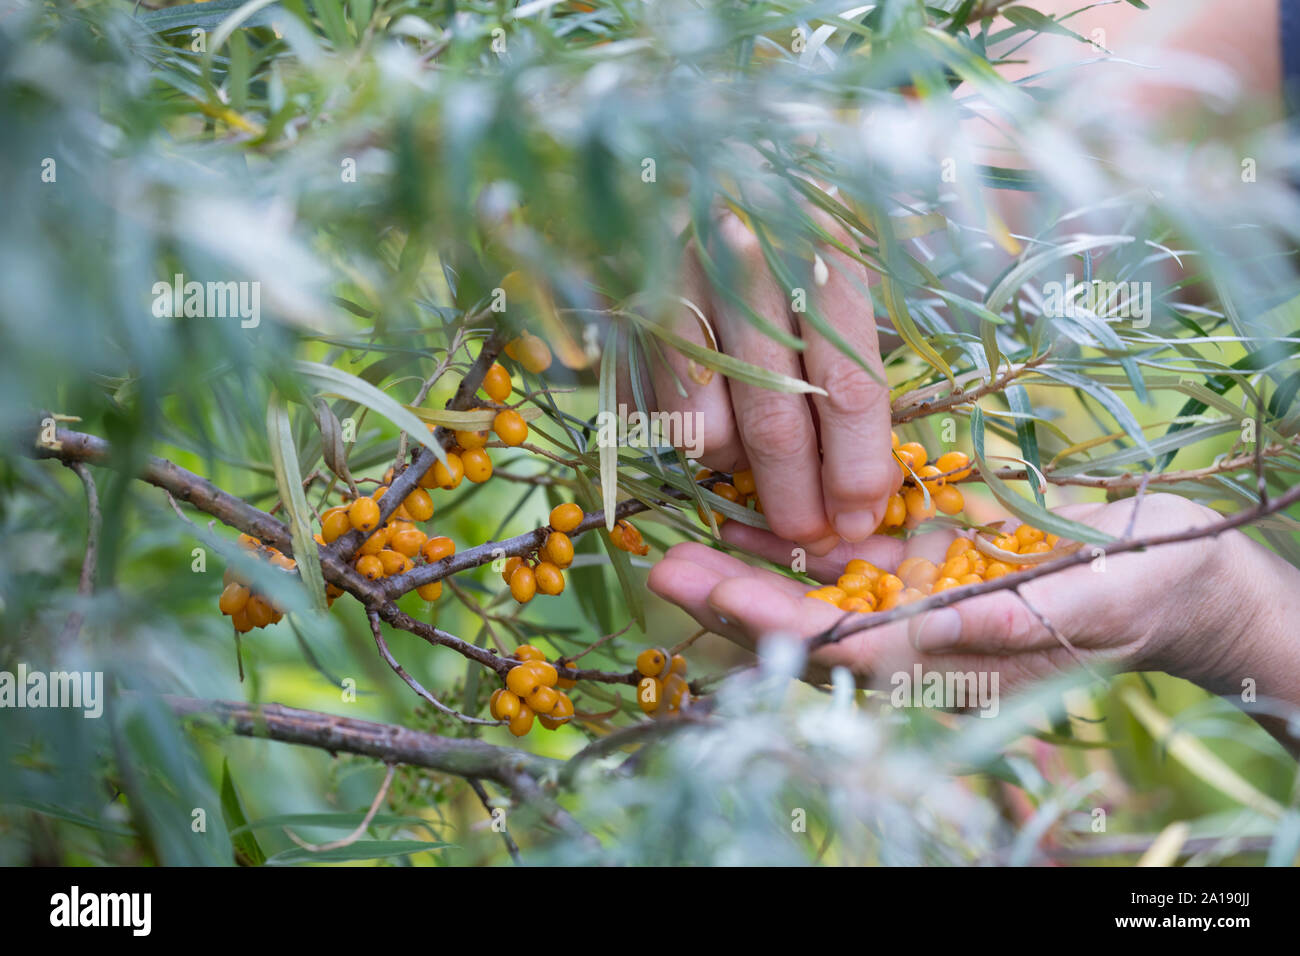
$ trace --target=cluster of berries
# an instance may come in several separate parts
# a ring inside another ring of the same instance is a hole
[[[935,516],[938,511],[952,516],[964,508],[964,496],[954,483],[968,477],[972,471],[969,457],[962,452],[952,451],[942,454],[933,462],[928,462],[927,450],[918,442],[901,443],[897,434],[891,432],[893,453],[902,474],[904,488],[889,498],[883,520],[876,533],[886,533],[905,527],[912,527]]]
[[[686,677],[687,663],[683,655],[677,654],[670,656],[663,648],[648,648],[640,653],[636,660],[637,671],[642,675],[637,688],[637,702],[644,713],[656,716],[676,714],[689,703],[690,693]]]
[[[729,481],[723,480],[714,483],[710,490],[726,500],[748,508],[752,506],[759,514],[764,512],[756,491],[756,485],[752,470],[744,469],[732,473]],[[701,469],[695,473],[695,481],[698,482],[713,478],[727,478],[725,474],[707,469]],[[716,510],[712,510],[714,524],[719,527],[727,520],[725,516]],[[708,518],[704,509],[700,507],[697,511],[701,521],[708,525]]]
[[[514,657],[521,662],[506,673],[506,687],[495,691],[489,699],[489,712],[494,719],[508,721],[508,729],[516,737],[524,736],[531,730],[535,719],[548,729],[553,730],[570,721],[576,712],[572,701],[564,691],[573,687],[575,682],[560,677],[556,667],[547,661],[542,651],[531,645],[521,645],[516,649]],[[560,666],[571,667],[570,663],[562,660]]]
[[[809,591],[805,596],[828,602],[841,610],[865,613],[888,610],[946,590],[990,581],[1019,570],[1023,565],[1011,559],[990,558],[980,551],[970,537],[957,537],[950,545],[941,566],[921,557],[906,558],[892,574],[860,558],[850,561],[836,583]],[[1021,525],[1012,533],[1001,535],[991,544],[1009,556],[1047,554],[1053,551],[1060,539],[1028,525]]]
[[[246,633],[255,628],[263,628],[282,619],[282,611],[265,596],[259,593],[228,568],[223,575],[223,590],[218,601],[220,612],[230,617],[237,633]],[[264,544],[256,538],[247,534],[241,534],[238,540],[240,547],[268,561],[271,565],[286,572],[296,571],[296,562],[275,548]]]
[[[550,514],[550,530],[541,548],[532,555],[509,557],[501,574],[515,600],[521,604],[528,603],[539,592],[545,595],[559,595],[565,588],[564,570],[572,564],[574,556],[574,546],[569,534],[581,524],[585,516],[580,506],[574,503],[564,503],[555,507]]]

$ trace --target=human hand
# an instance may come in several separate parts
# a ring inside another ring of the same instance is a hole
[[[1164,670],[1214,689],[1227,687],[1257,666],[1260,656],[1242,588],[1240,548],[1255,546],[1241,534],[1233,533],[1109,557],[1022,584],[1023,600],[1010,590],[983,595],[852,635],[813,653],[808,678],[823,681],[832,666],[846,666],[866,686],[884,686],[891,674],[910,671],[916,662],[933,671],[998,671],[1001,686],[1009,688],[1077,667],[1074,657],[1120,670]],[[808,638],[842,621],[846,612],[805,595],[808,586],[695,543],[672,547],[650,574],[649,587],[691,614],[702,625],[751,649],[763,635],[782,631]],[[920,556],[940,563],[954,534],[934,531],[904,541],[877,536],[859,545],[839,545],[827,555],[809,557],[808,574],[821,581],[834,582],[850,559],[861,558],[891,570],[905,557]],[[1150,495],[1142,498],[1133,532],[1137,537],[1207,525],[1221,518],[1215,512],[1173,495]],[[1056,513],[1120,537],[1128,528],[1134,498],[1112,504],[1067,506]],[[722,535],[730,543],[779,563],[790,561],[792,543],[738,522],[727,522]]]
[[[744,270],[747,306],[780,329],[800,335],[806,346],[801,353],[778,343],[746,321],[739,307],[712,292],[697,249],[692,245],[684,253],[682,296],[699,307],[708,319],[722,352],[748,363],[811,382],[827,391],[826,397],[782,393],[713,375],[704,385],[691,376],[690,359],[665,345],[666,364],[652,361],[650,371],[658,412],[695,414],[703,429],[701,463],[720,472],[751,468],[767,521],[779,537],[800,543],[813,554],[824,554],[842,541],[864,542],[880,524],[888,497],[900,484],[900,470],[890,454],[890,405],[864,266],[825,244],[818,251],[827,268],[825,284],[808,291],[810,301],[874,372],[876,379],[821,335],[793,307],[767,266],[758,239],[736,216],[726,213],[718,224],[718,233]],[[711,345],[694,312],[683,305],[674,332],[702,346]],[[854,240],[824,219],[823,226],[851,249]],[[681,396],[678,381],[689,392]]]

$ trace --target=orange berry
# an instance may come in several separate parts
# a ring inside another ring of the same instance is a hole
[[[664,673],[665,666],[668,662],[668,656],[662,648],[647,648],[638,654],[636,661],[636,667],[639,673],[647,677],[657,677]]]
[[[891,430],[891,448],[897,450],[900,446],[900,440],[896,432]]]
[[[569,533],[576,529],[584,519],[584,511],[575,503],[569,502],[558,505],[551,511],[549,521],[551,527],[558,532]]]
[[[752,470],[747,469],[734,472],[732,478],[732,482],[738,492],[742,495],[752,495],[756,493],[756,484]]]
[[[844,599],[838,606],[840,610],[861,613],[870,613],[875,609],[874,597],[869,599],[864,596],[852,596]]]
[[[259,595],[252,595],[249,599],[244,610],[250,623],[256,628],[263,628],[271,623],[274,612],[268,601]]]
[[[908,512],[906,501],[901,494],[892,494],[888,500],[883,521],[885,528],[895,528],[900,527],[905,523]]]
[[[254,626],[250,620],[246,609],[242,609],[231,616],[232,623],[235,630],[239,633],[246,633],[252,630]]]
[[[908,442],[899,446],[896,452],[899,456],[906,457],[914,470],[918,469],[925,464],[928,459],[928,455],[923,445],[917,442]]]
[[[925,485],[930,488],[932,494],[937,488],[942,487],[945,483],[945,479],[938,477],[942,474],[937,467],[932,465],[926,465],[916,470],[918,476]]]
[[[931,595],[952,588],[959,587],[960,583],[956,578],[949,576],[942,576],[935,581],[930,590]]]
[[[462,452],[460,457],[462,464],[464,477],[473,483],[478,484],[485,482],[493,475],[492,461],[486,449],[469,449]]]
[[[350,524],[353,529],[365,532],[370,532],[378,526],[380,517],[380,509],[376,500],[366,497],[359,497],[349,505],[347,513]]]
[[[527,699],[526,703],[536,714],[549,714],[559,699],[557,691],[548,686],[539,686]]]
[[[347,509],[341,507],[328,510],[322,517],[322,538],[327,545],[352,529]]]
[[[358,552],[358,556],[365,555],[376,555],[388,545],[391,532],[390,528],[384,527],[376,530],[364,541]]]
[[[448,452],[446,465],[438,461],[431,470],[433,484],[440,488],[451,490],[457,488],[465,474],[465,469],[463,457],[453,452]]]
[[[950,485],[946,485],[931,492],[934,505],[945,514],[956,514],[964,508],[964,496],[958,487]]]
[[[508,559],[502,572],[502,577],[506,584],[510,584],[510,579],[516,569],[522,566],[523,562],[523,558],[519,556],[513,556]]]
[[[683,675],[687,672],[687,662],[683,655],[679,654],[674,654],[670,660],[670,672]]]
[[[424,543],[420,551],[427,562],[432,563],[455,554],[455,544],[449,537],[443,536],[429,537]]]
[[[1023,523],[1015,530],[1015,536],[1021,545],[1021,553],[1027,553],[1022,546],[1033,544],[1044,540],[1045,536],[1044,532],[1036,528]]]
[[[984,580],[989,581],[1011,573],[1013,569],[1005,563],[998,561],[993,561],[988,563],[986,571],[984,573]]]
[[[527,663],[541,663],[539,662],[529,662],[517,666],[508,671],[506,677],[507,688],[522,699],[526,699],[536,690],[544,684],[536,670],[529,667]]]
[[[550,533],[547,537],[542,550],[544,557],[559,568],[566,568],[571,565],[574,557],[574,547],[568,535],[562,532],[555,531]]]
[[[537,647],[527,644],[517,646],[512,657],[521,662],[536,661],[545,661],[545,653]]]
[[[559,676],[557,680],[557,686],[563,689],[569,689],[575,687],[577,682],[576,679]],[[560,666],[573,670],[579,669],[579,665],[575,662],[563,659],[558,663],[557,672]]]
[[[681,675],[669,674],[663,681],[663,697],[669,711],[678,711],[689,692],[689,684]]]
[[[384,549],[376,556],[379,560],[381,564],[383,572],[383,576],[390,576],[401,573],[406,559],[404,555],[394,550],[388,549]]]
[[[536,580],[532,568],[521,564],[510,576],[509,584],[511,593],[517,602],[523,604],[531,601],[537,590]]]
[[[549,368],[552,363],[552,353],[544,340],[530,333],[526,332],[513,343],[516,360],[528,371],[534,374],[539,374]]]
[[[851,597],[871,592],[873,584],[865,575],[846,573],[837,580],[836,585]]]
[[[533,570],[536,589],[545,595],[555,596],[563,592],[565,585],[565,578],[563,572],[554,564],[543,560]]]
[[[391,535],[389,546],[392,550],[412,559],[420,554],[422,548],[427,540],[427,536],[424,532],[417,529],[401,530]]]
[[[502,688],[494,691],[489,702],[489,712],[494,719],[501,720],[509,720],[519,713],[522,703],[518,696],[510,690]]]
[[[896,575],[890,573],[886,573],[881,576],[876,585],[876,593],[877,597],[883,600],[887,595],[903,591],[905,586],[903,581]]]
[[[454,433],[455,439],[458,445],[465,450],[472,450],[484,448],[489,438],[488,431],[468,431],[456,430]]]
[[[1022,548],[1020,553],[1025,554],[1030,554],[1047,553],[1053,550],[1051,546],[1045,541],[1040,540]]]
[[[733,484],[724,482],[720,482],[713,485],[711,490],[716,494],[728,501],[735,503],[739,503],[740,499],[740,494]]]
[[[806,593],[805,597],[823,601],[837,607],[842,597],[836,595],[824,588],[818,588]]]
[[[899,593],[899,603],[904,604],[912,603],[925,597],[925,592],[917,588],[909,587]]]
[[[530,731],[534,722],[534,712],[525,704],[521,704],[519,712],[510,719],[508,727],[510,733],[517,737],[522,737]]]
[[[1059,537],[1054,534],[1046,534],[1045,540],[1049,546],[1054,549],[1059,541]]]
[[[971,561],[966,552],[960,552],[956,556],[948,558],[940,568],[940,577],[946,577],[959,578],[971,572]]]
[[[355,563],[355,569],[368,580],[373,581],[383,577],[384,573],[384,567],[379,557],[372,555],[366,555],[357,559]]]
[[[993,543],[995,547],[1007,552],[1018,553],[1020,549],[1020,543],[1018,538],[1013,534],[1002,534]]]
[[[940,455],[935,464],[942,473],[948,474],[947,480],[955,482],[971,476],[972,470],[969,457],[964,453],[957,451],[951,451]]]
[[[909,518],[920,521],[934,517],[937,509],[933,496],[930,497],[928,507],[922,489],[913,486],[905,489],[903,495]]]
[[[974,545],[969,538],[958,536],[952,541],[947,549],[945,556],[947,559],[951,559],[958,555],[974,549]]]
[[[442,581],[435,581],[420,586],[416,589],[419,597],[426,602],[432,602],[437,600],[441,596],[443,586]]]
[[[983,579],[979,573],[972,572],[961,576],[958,580],[960,584],[963,586],[974,584],[982,583]]]
[[[496,414],[493,423],[493,430],[504,444],[511,446],[518,446],[527,438],[528,432],[527,424],[519,413],[513,410],[504,410]]]
[[[924,590],[929,588],[939,576],[939,569],[931,562],[925,558],[915,557],[904,560],[900,565],[896,573],[907,587]]]
[[[565,693],[558,693],[556,702],[548,715],[539,715],[538,719],[546,729],[554,730],[568,722],[574,715],[574,706],[570,698]]]
[[[219,599],[219,609],[223,615],[233,615],[244,609],[250,600],[250,593],[249,589],[237,583],[230,583],[224,589]]]
[[[404,499],[403,506],[414,521],[421,522],[429,520],[435,511],[432,499],[427,490],[416,488]],[[457,456],[449,455],[449,460]]]
[[[845,573],[865,576],[872,582],[878,579],[883,572],[874,565],[863,559],[852,559],[845,565]]]
[[[484,375],[482,388],[493,401],[500,403],[506,402],[513,390],[510,374],[504,367],[497,363],[493,363]]]

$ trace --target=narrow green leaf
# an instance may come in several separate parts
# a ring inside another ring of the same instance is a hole
[[[274,392],[268,404],[266,422],[273,467],[280,496],[287,517],[292,538],[297,569],[315,608],[323,613],[327,606],[323,579],[312,529],[312,512],[305,497],[287,409],[280,394]]]
[[[605,512],[606,530],[611,532],[615,523],[615,510],[617,505],[618,459],[617,428],[611,429],[603,426],[597,429],[599,466],[603,507]],[[598,423],[605,423],[610,415],[617,417],[617,370],[619,329],[617,325],[611,324],[601,359],[598,402]]]
[[[247,820],[238,791],[231,776],[228,761],[223,758],[221,792],[221,804],[224,819],[230,834],[237,862],[246,865],[260,866],[266,862],[266,856],[254,834],[247,830]]]

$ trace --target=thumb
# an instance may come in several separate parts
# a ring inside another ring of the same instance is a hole
[[[974,597],[944,608],[929,611],[914,618],[908,630],[912,645],[919,652],[932,654],[962,652],[978,654],[1002,655],[1042,650],[1061,646],[1059,640],[1022,598],[1008,590]],[[1046,619],[1051,620],[1051,608],[1035,604]]]

